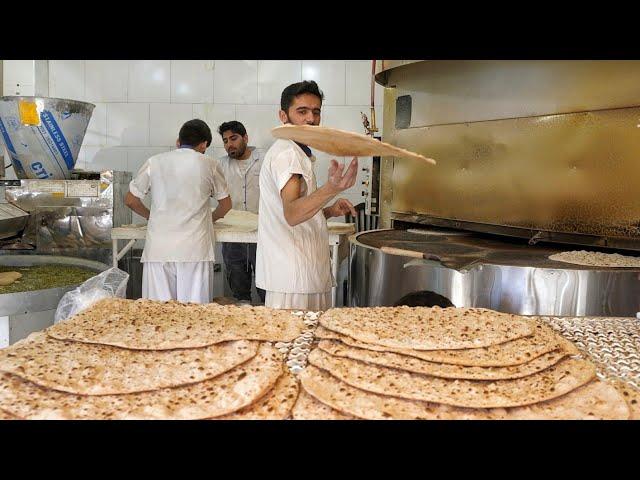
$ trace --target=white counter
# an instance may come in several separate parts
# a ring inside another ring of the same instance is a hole
[[[231,210],[225,217],[214,224],[215,240],[220,243],[257,243],[257,237],[258,215],[247,212]],[[113,265],[117,268],[118,261],[132,248],[136,241],[146,239],[146,225],[128,225],[123,227],[113,228],[111,233],[113,253]],[[355,233],[355,224],[335,222],[328,222],[329,243],[331,250],[333,277],[337,280],[339,263],[338,256],[338,249],[341,242],[347,240],[347,236]],[[118,240],[129,240],[122,249],[118,250]],[[336,299],[336,290],[335,286],[332,290],[332,303],[335,307]]]

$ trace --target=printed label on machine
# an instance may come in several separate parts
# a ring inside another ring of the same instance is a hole
[[[66,181],[66,191],[65,196],[70,198],[89,197],[99,197],[99,181],[89,181],[85,182],[81,181]]]
[[[44,181],[36,180],[31,180],[26,182],[28,191],[34,193],[38,192],[43,193],[57,194],[62,196],[65,195],[65,180],[48,180]]]
[[[26,190],[31,193],[46,193],[60,197],[71,198],[92,197],[96,198],[100,196],[100,181],[86,181],[50,180],[30,180],[25,182]]]

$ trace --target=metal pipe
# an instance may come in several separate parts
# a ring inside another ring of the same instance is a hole
[[[375,74],[376,60],[372,60],[372,64],[371,85],[371,107],[374,108],[375,102]]]
[[[371,123],[365,114],[361,112],[363,124],[365,129],[366,134],[373,136],[378,130],[376,126],[375,107],[375,76],[376,60],[372,60],[371,87],[371,102],[370,113]]]
[[[370,112],[371,116],[371,126],[369,131],[371,135],[378,131],[376,124],[375,105],[375,78],[376,60],[372,60],[371,85],[371,108]]]

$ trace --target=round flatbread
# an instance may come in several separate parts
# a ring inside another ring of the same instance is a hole
[[[22,342],[0,351],[0,371],[14,374],[41,386],[65,392],[83,395],[100,395],[133,393],[183,385],[213,378],[253,358],[258,350],[259,342],[245,340],[225,342],[202,348],[155,351],[126,349],[110,346],[58,340],[50,337],[42,331],[30,336],[28,342]]]
[[[289,418],[299,393],[299,384],[294,375],[286,370],[271,390],[265,395],[254,403],[232,414],[216,418],[222,420],[283,420]]]
[[[272,135],[276,138],[292,140],[332,155],[350,157],[391,156],[409,158],[435,164],[435,160],[413,152],[377,140],[369,136],[353,132],[333,128],[307,125],[292,125],[288,124],[272,128]]]
[[[0,420],[15,420],[19,418],[5,411],[0,409]]]
[[[556,399],[527,406],[507,409],[503,417],[498,418],[521,420],[534,420],[538,419],[551,420],[626,420],[630,418],[630,410],[621,394],[613,386],[606,382],[595,380],[583,386]]]
[[[252,404],[271,390],[283,372],[282,355],[272,346],[263,343],[255,357],[227,372],[212,379],[184,386],[130,394],[93,396],[69,394],[41,387],[10,373],[0,373],[0,408],[14,415],[26,419],[169,419],[179,420],[211,418],[229,414]]]
[[[352,420],[357,419],[350,415],[346,415],[336,410],[321,402],[309,394],[302,388],[292,413],[294,420]]]
[[[640,391],[629,384],[625,382],[621,381],[613,381],[612,384],[622,395],[626,402],[631,412],[630,419],[635,420],[640,420]]]
[[[536,321],[534,328],[534,334],[493,346],[479,348],[458,350],[438,350],[424,351],[408,349],[398,349],[362,342],[320,326],[315,329],[315,337],[322,339],[334,339],[353,347],[375,351],[389,351],[431,362],[473,367],[503,367],[519,365],[530,361],[556,349],[561,349],[569,355],[576,355],[580,352],[573,344],[556,333],[549,327]]]
[[[595,367],[589,362],[569,357],[543,371],[523,378],[491,381],[453,380],[423,375],[339,357],[334,357],[319,349],[314,349],[307,358],[311,365],[325,370],[345,383],[360,389],[374,393],[468,408],[496,408],[522,406],[552,399],[565,394],[587,383],[595,377]]]
[[[395,348],[421,350],[467,349],[485,347],[532,335],[534,331],[533,321],[523,317],[479,308],[465,308],[413,307],[401,306],[395,307],[344,308],[333,308],[324,313],[319,320],[319,324],[328,329],[366,343]]]
[[[76,315],[47,329],[47,334],[56,339],[107,345],[140,350],[167,350],[181,348],[197,348],[234,340],[252,340],[289,342],[298,337],[305,328],[302,317],[294,315],[290,312],[262,307],[243,307],[231,305],[205,304],[182,304],[178,302],[163,302],[148,300],[131,300],[111,298],[102,300]]]
[[[548,259],[556,261],[573,264],[596,267],[619,268],[640,268],[640,257],[627,256],[616,253],[609,253],[586,251],[571,251],[563,252],[551,255]]]
[[[327,372],[310,365],[300,376],[303,391],[307,391],[329,410],[338,411],[343,415],[350,415],[362,419],[379,420],[386,419],[405,420],[412,419],[435,420],[479,420],[500,419],[507,420],[530,419],[550,420],[555,419],[628,419],[629,412],[621,398],[604,382],[594,381],[556,399],[525,407],[488,409],[477,409],[456,407],[429,402],[410,400],[373,393],[356,388],[341,381]],[[324,412],[318,408],[319,416]]]
[[[319,342],[318,348],[334,356],[343,357],[401,370],[444,378],[455,379],[486,380],[500,380],[522,378],[541,371],[561,361],[568,354],[561,350],[554,350],[544,354],[529,362],[514,366],[500,367],[471,367],[431,362],[413,357],[391,352],[379,352],[347,346],[336,341],[324,340]]]

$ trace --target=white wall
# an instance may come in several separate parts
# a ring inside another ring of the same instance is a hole
[[[3,60],[3,76],[2,80],[3,86],[3,95],[35,95],[35,60]]]
[[[322,125],[363,132],[360,111],[369,114],[371,61],[326,61],[304,60],[295,61],[217,60],[155,60],[151,61],[49,60],[49,96],[88,101],[96,105],[76,167],[88,169],[110,168],[135,172],[150,155],[173,149],[180,125],[191,118],[200,118],[206,121],[214,133],[214,140],[209,152],[218,157],[225,154],[220,137],[214,132],[221,122],[236,119],[247,127],[250,143],[265,153],[273,140],[269,130],[280,123],[277,117],[281,92],[286,85],[303,80],[316,80],[325,94],[323,106]],[[316,152],[318,158],[317,171],[319,183],[325,182],[329,156],[321,152]],[[378,127],[382,128],[382,88],[376,85],[376,115]],[[362,202],[360,179],[352,190],[344,195],[355,203]],[[370,160],[360,159],[362,165],[369,164]],[[10,73],[5,63],[5,77]]]

